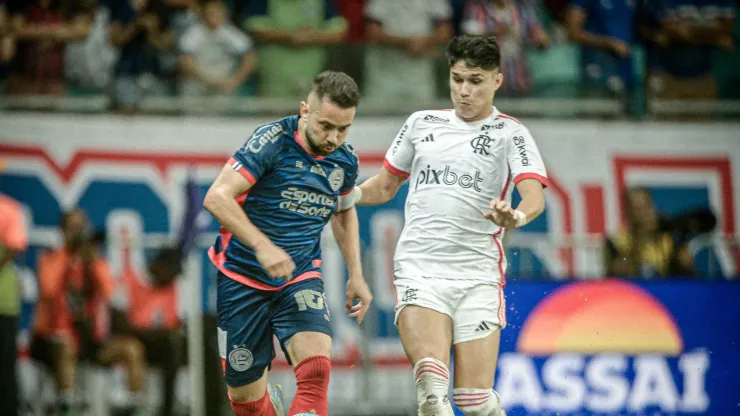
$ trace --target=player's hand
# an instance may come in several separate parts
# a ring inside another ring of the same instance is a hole
[[[288,281],[292,278],[292,274],[295,269],[295,265],[290,256],[282,249],[271,242],[268,242],[255,249],[257,260],[272,278],[281,278]]]
[[[489,207],[490,207],[491,211],[484,214],[484,217],[492,221],[497,225],[504,228],[515,227],[518,219],[514,209],[513,209],[507,201],[492,200]]]
[[[346,308],[349,313],[349,318],[356,318],[358,324],[362,323],[364,317],[368,310],[373,298],[369,288],[364,278],[362,276],[358,277],[350,277],[346,287]]]

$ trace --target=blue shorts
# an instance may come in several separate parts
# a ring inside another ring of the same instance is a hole
[[[324,292],[323,281],[316,277],[290,285],[281,290],[273,291],[265,291],[249,287],[233,280],[219,272],[217,284],[217,300],[219,351],[224,362],[226,381],[229,386],[237,387],[253,383],[261,378],[266,368],[270,368],[271,362],[276,356],[273,341],[273,334],[277,337],[288,361],[287,345],[292,336],[301,332],[320,332],[331,336],[330,316]]]

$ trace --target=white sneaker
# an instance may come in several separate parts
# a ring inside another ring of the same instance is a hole
[[[278,384],[273,384],[269,382],[267,384],[267,390],[272,404],[274,409],[277,416],[285,416],[285,412],[284,408],[282,386]]]

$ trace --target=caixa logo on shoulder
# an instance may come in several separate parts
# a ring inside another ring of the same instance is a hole
[[[575,415],[588,414],[699,414],[709,410],[710,400],[706,384],[711,355],[705,350],[685,351],[680,331],[673,316],[661,302],[639,287],[630,283],[609,280],[566,285],[547,296],[528,316],[518,335],[516,353],[505,353],[500,357],[496,387],[510,413]]]

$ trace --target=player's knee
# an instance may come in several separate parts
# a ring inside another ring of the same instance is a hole
[[[487,389],[454,388],[453,395],[456,406],[465,416],[500,416],[504,415],[500,396],[493,390]]]

